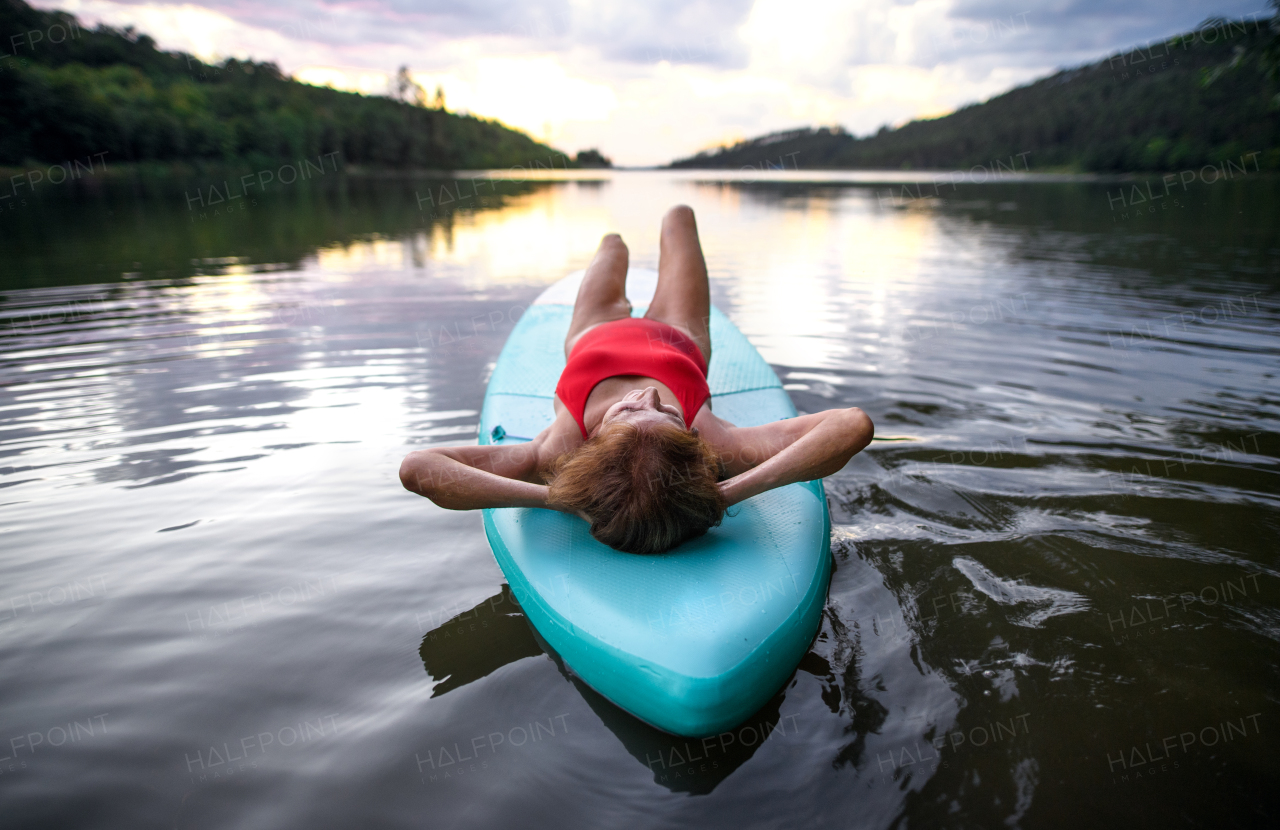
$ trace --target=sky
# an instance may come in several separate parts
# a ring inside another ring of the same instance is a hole
[[[442,87],[448,109],[499,120],[569,153],[595,147],[621,166],[655,165],[742,139],[797,127],[839,125],[859,136],[917,118],[938,116],[1065,68],[1188,30],[1211,17],[1269,16],[1266,0],[785,0],[641,0],[593,2],[562,0],[37,0],[32,5],[69,11],[88,24],[132,25],[155,39],[160,48],[185,51],[211,61],[231,57],[270,61],[304,82],[373,94],[386,94],[398,66],[408,66],[414,79],[431,93]]]

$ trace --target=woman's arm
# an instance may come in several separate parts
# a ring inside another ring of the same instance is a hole
[[[531,443],[500,446],[469,446],[432,448],[409,453],[402,462],[399,473],[402,484],[408,490],[423,496],[443,508],[457,510],[508,507],[549,507],[546,500],[547,486],[536,481],[542,440],[540,436]]]
[[[858,452],[870,443],[875,428],[868,416],[858,408],[825,411],[758,427],[736,429],[737,439],[738,468],[754,464],[744,471],[720,483],[721,490],[731,506],[760,493],[792,483],[822,478],[838,472]]]

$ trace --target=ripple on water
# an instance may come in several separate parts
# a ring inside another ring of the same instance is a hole
[[[851,183],[705,182],[654,172],[617,174],[599,183],[542,184],[446,215],[423,217],[410,187],[387,181],[262,205],[250,224],[193,231],[183,214],[127,193],[63,207],[0,241],[22,272],[0,291],[0,726],[0,814],[29,826],[459,826],[1025,827],[1247,825],[1276,810],[1277,744],[1264,736],[1280,715],[1280,618],[1273,545],[1280,528],[1280,405],[1274,386],[1280,345],[1273,187],[1227,184],[1176,214],[1121,228],[1107,211],[1106,184],[995,184],[935,200],[928,211],[885,210],[874,188]],[[478,516],[440,510],[402,491],[395,470],[409,449],[473,440],[485,383],[510,328],[548,280],[586,265],[602,232],[622,231],[637,266],[657,264],[657,216],[680,201],[696,207],[717,302],[773,363],[801,412],[859,405],[884,437],[827,480],[835,568],[819,634],[793,676],[749,722],[707,744],[658,733],[600,698],[537,638],[491,559]],[[1121,781],[1116,753],[1259,712],[1263,730],[1214,747],[1187,746],[1156,776]],[[31,749],[32,736],[103,715],[91,739]],[[266,743],[318,722],[312,741]],[[539,723],[546,739],[516,744]]]

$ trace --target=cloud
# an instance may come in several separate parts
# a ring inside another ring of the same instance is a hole
[[[837,123],[860,135],[916,117],[935,116],[1062,68],[1102,58],[1109,53],[1191,29],[1207,17],[1264,14],[1265,0],[1128,0],[863,0],[657,0],[653,2],[574,0],[277,0],[36,0],[36,6],[63,8],[91,23],[133,24],[167,48],[193,52],[205,58],[246,57],[271,61],[309,82],[381,95],[398,66],[407,65],[429,93],[442,86],[449,107],[504,121],[569,152],[594,145],[623,164],[658,164],[723,141],[801,126]]]
[[[1033,3],[1022,0],[952,0],[948,15],[961,39],[977,50],[982,50],[1014,60],[1034,54],[1054,56],[1053,65],[1061,67],[1096,59],[1128,47],[1160,39],[1190,30],[1206,19],[1221,16],[1237,18],[1252,15],[1268,16],[1266,0],[1179,0],[1175,4],[1164,0],[1127,0],[1123,4],[1110,0],[1055,0]],[[1008,37],[1010,21],[1026,22],[1025,38]]]
[[[618,104],[617,97],[611,87],[571,76],[553,57],[481,57],[467,71],[438,74],[414,72],[414,80],[431,94],[438,86],[443,89],[448,107],[454,111],[464,111],[487,118],[499,118],[505,123],[523,130],[541,140],[554,144],[560,139],[563,125],[569,122],[606,122]]]
[[[324,2],[320,0],[283,0],[269,4],[231,0],[189,0],[179,3],[156,0],[56,0],[38,5],[103,14],[109,7],[132,8],[136,16],[158,6],[202,9],[251,27],[333,46],[388,44],[415,46],[443,39],[478,38],[495,42],[505,40],[517,48],[552,51],[585,46],[609,60],[647,64],[666,58],[687,62],[740,66],[744,53],[732,33],[750,9],[752,0],[659,0],[643,3],[601,3],[566,0],[470,0],[466,2],[427,0],[370,0],[366,2]],[[116,18],[129,16],[119,11],[109,13]]]
[[[658,0],[644,3],[580,3],[581,14],[569,30],[576,46],[595,47],[605,59],[652,65],[660,62],[709,65],[729,69],[744,68],[748,52],[735,32],[753,8],[751,0],[698,0],[694,3],[675,0]]]

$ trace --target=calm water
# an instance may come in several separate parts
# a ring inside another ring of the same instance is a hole
[[[707,827],[756,828],[1273,826],[1280,811],[1280,386],[1280,202],[1276,180],[1218,181],[1125,212],[1118,182],[1001,181],[922,199],[888,181],[715,180],[699,175],[630,172],[590,181],[450,185],[334,179],[203,215],[185,205],[183,186],[131,183],[49,193],[0,215],[0,819],[3,827]],[[881,439],[828,482],[836,569],[820,635],[786,687],[746,725],[703,742],[672,738],[637,722],[583,686],[541,644],[505,587],[475,514],[445,512],[399,488],[397,462],[413,447],[474,440],[486,378],[515,319],[545,285],[587,262],[602,233],[621,231],[638,266],[654,266],[659,215],[678,201],[696,208],[718,304],[774,365],[802,412],[857,404],[874,418]]]

